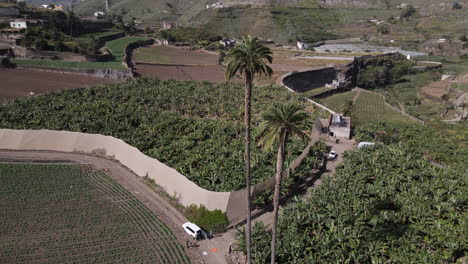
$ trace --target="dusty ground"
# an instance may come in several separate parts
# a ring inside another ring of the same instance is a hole
[[[202,81],[204,80],[216,83],[220,83],[225,81],[223,67],[218,65],[200,66],[174,65],[153,64],[141,63],[137,63],[136,68],[136,72],[142,76],[151,77],[157,77],[162,80],[167,80],[171,79],[176,80],[191,80]]]
[[[450,79],[446,79],[446,80],[434,82],[428,85],[421,88],[420,91],[424,94],[434,97],[440,98],[441,97],[448,92],[449,85],[450,83]]]
[[[104,172],[108,174],[143,203],[162,221],[169,227],[184,248],[192,263],[221,264],[227,263],[224,254],[228,251],[229,247],[233,240],[233,231],[226,233],[211,240],[206,240],[199,243],[201,247],[195,248],[187,249],[185,245],[187,240],[192,241],[190,237],[182,230],[182,224],[188,221],[185,217],[166,200],[153,189],[145,184],[137,175],[118,163],[108,159],[104,158],[74,153],[51,152],[45,151],[16,151],[0,150],[0,162],[55,163],[71,163],[91,166],[96,169]],[[208,252],[206,256],[201,255],[204,252]]]
[[[116,82],[116,80],[101,78],[96,78],[85,76],[66,74],[62,74],[30,70],[4,69],[0,69],[0,103],[4,103],[15,98],[31,96],[31,91],[35,95],[39,95],[62,89],[73,89],[82,88],[94,85]]]
[[[153,45],[154,46],[143,47],[138,49],[134,51],[133,55],[136,62],[153,63],[165,64],[182,65],[216,65],[218,60],[218,56],[219,55],[196,51],[191,51],[171,46]]]

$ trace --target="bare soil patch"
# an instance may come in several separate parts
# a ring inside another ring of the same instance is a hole
[[[137,63],[136,70],[140,75],[147,77],[157,77],[162,80],[187,80],[204,81],[208,81],[216,83],[220,83],[225,81],[224,72],[223,68],[219,65],[199,66],[177,65],[149,64],[145,63]]]
[[[428,85],[421,88],[421,92],[424,94],[428,95],[428,96],[440,98],[441,97],[445,94],[447,93],[450,80],[448,79],[446,79],[446,80],[434,82]]]
[[[0,103],[4,103],[19,97],[25,97],[33,95],[40,95],[62,89],[72,89],[83,88],[94,85],[116,82],[118,81],[115,80],[85,76],[47,72],[29,70],[7,69],[0,69]]]
[[[165,46],[159,45],[157,46],[143,47],[138,49],[134,51],[133,55],[135,61],[139,62],[152,63],[162,64],[183,65],[217,65],[218,56],[217,55],[199,51],[192,51],[170,46]]]

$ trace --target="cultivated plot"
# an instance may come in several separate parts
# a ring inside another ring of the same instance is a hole
[[[67,165],[50,165],[0,164],[0,254],[0,263],[154,263],[191,263],[182,248],[170,230],[136,198],[106,174],[83,167]]]

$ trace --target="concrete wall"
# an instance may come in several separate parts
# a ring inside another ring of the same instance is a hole
[[[0,129],[0,149],[19,150],[42,150],[66,152],[76,152],[100,154],[111,157],[130,169],[135,173],[142,177],[146,175],[152,179],[159,185],[164,188],[169,195],[175,195],[179,200],[182,205],[187,206],[194,204],[198,205],[202,204],[211,210],[219,209],[225,212],[228,205],[230,194],[229,192],[215,192],[206,190],[196,185],[174,169],[169,167],[155,159],[148,157],[135,148],[129,145],[122,140],[107,136],[74,132],[45,130],[20,130]]]
[[[296,72],[292,72],[284,76],[282,80],[283,84],[293,90],[297,92],[304,92],[316,88],[324,87],[326,83],[330,83],[337,78],[337,71],[333,68],[320,68],[322,69],[311,70]]]
[[[119,80],[123,79],[124,80],[133,78],[133,72],[130,70],[101,69],[92,69],[70,68],[48,67],[41,66],[27,65],[17,65],[16,68],[19,69],[27,69],[39,71],[60,73],[63,74],[69,74],[89,76],[101,78],[106,78]]]

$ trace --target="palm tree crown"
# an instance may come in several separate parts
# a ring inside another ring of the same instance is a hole
[[[310,120],[308,114],[304,111],[302,106],[289,103],[278,105],[272,108],[268,111],[262,114],[262,118],[263,120],[259,127],[261,132],[260,133],[261,139],[260,137],[259,145],[261,145],[265,148],[273,148],[279,144],[283,138],[287,139],[291,135],[295,135],[305,140],[309,136],[304,132],[310,128]]]
[[[272,75],[272,70],[264,60],[266,59],[270,63],[272,63],[272,53],[269,48],[261,45],[257,42],[257,38],[249,36],[243,38],[243,44],[237,45],[228,52],[227,59],[228,63],[226,69],[225,76],[227,80],[231,79],[238,73],[243,74],[248,82],[252,82],[256,73],[264,74],[268,76]]]

